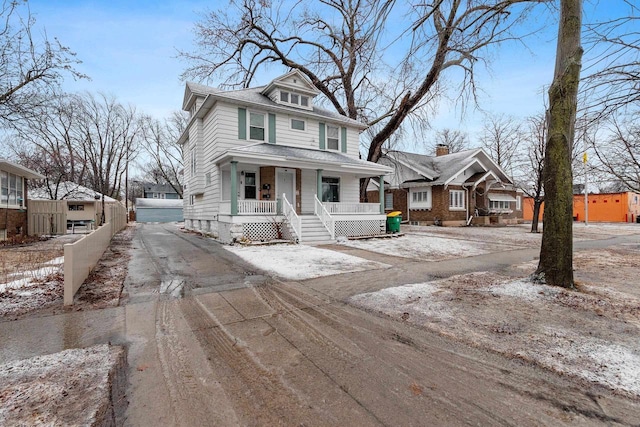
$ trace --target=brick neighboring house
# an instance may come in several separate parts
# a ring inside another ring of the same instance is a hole
[[[385,182],[385,211],[403,211],[403,219],[414,225],[427,225],[438,224],[448,226],[471,224],[479,225],[516,223],[522,216],[522,194],[518,192],[509,176],[481,149],[473,149],[450,154],[447,146],[437,146],[436,156],[430,156],[398,151],[389,151],[377,162],[393,168],[395,173],[388,177],[389,182]],[[373,202],[379,201],[379,182],[373,179],[368,188],[368,201]]]
[[[0,158],[0,240],[4,240],[18,235],[27,236],[27,199],[28,195],[27,188],[27,179],[43,179],[44,176],[32,170],[6,160]]]

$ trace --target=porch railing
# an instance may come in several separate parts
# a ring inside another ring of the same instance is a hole
[[[277,215],[277,201],[248,200],[238,200],[238,215]],[[230,202],[225,201],[220,204],[220,214],[231,214]]]
[[[380,214],[380,203],[345,203],[327,202],[321,203],[325,208],[329,214]],[[316,198],[317,201],[317,195]]]
[[[315,194],[314,196],[315,202],[314,207],[314,211],[315,215],[319,218],[324,226],[329,232],[332,240],[335,239],[335,222],[328,210],[325,207],[322,202],[321,203]]]
[[[301,220],[300,218],[291,204],[287,199],[285,194],[283,192],[282,199],[282,214],[286,217],[292,228],[299,242],[301,239]]]

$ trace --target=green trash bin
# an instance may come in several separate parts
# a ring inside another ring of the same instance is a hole
[[[394,211],[387,214],[386,226],[387,232],[392,233],[400,233],[400,224],[402,220],[402,216],[400,211]]]

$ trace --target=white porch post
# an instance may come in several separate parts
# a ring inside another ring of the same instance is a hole
[[[379,195],[380,209],[380,213],[383,214],[385,213],[385,209],[384,190],[384,175],[380,175],[379,178]]]
[[[238,215],[238,206],[237,183],[237,161],[231,161],[231,186],[230,205],[231,215]]]
[[[319,201],[322,201],[322,174],[323,170],[322,169],[318,169],[316,170],[317,174],[317,190],[316,188],[317,193],[317,197]]]

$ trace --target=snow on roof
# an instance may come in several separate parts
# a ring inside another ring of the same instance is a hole
[[[432,184],[437,185],[444,184],[458,173],[472,161],[482,155],[492,164],[484,164],[492,170],[491,166],[494,166],[493,162],[487,154],[481,149],[471,149],[445,155],[437,156],[430,156],[399,151],[389,151],[384,155],[392,160],[403,164],[429,179],[433,180]],[[509,177],[501,170],[495,166],[498,174],[510,181]]]
[[[183,209],[183,199],[163,199],[141,198],[136,198],[135,202],[136,208],[178,208]]]
[[[102,200],[102,194],[83,186],[70,181],[65,181],[58,184],[57,197],[51,197],[49,190],[44,186],[29,190],[29,199],[36,200],[65,200],[93,202],[97,200]],[[114,198],[105,195],[104,198],[105,202],[117,202]],[[51,191],[55,191],[54,187]]]

